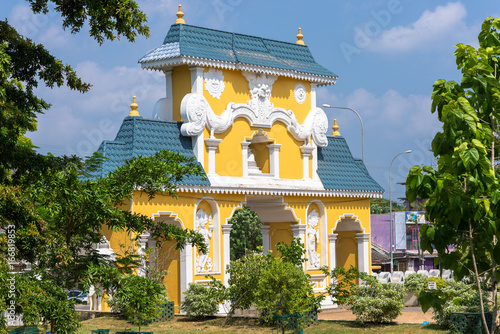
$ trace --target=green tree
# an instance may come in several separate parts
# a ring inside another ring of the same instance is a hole
[[[242,209],[237,210],[229,222],[229,224],[233,224],[230,236],[230,253],[231,261],[237,260],[244,256],[248,251],[252,252],[262,245],[263,240],[261,226],[263,225],[258,216],[255,212],[251,210],[248,206],[244,205]]]
[[[103,178],[91,179],[88,173],[98,167],[99,157],[95,156],[85,160],[77,157],[59,157],[38,154],[32,142],[24,136],[27,132],[36,130],[38,115],[50,110],[50,104],[35,95],[34,91],[40,84],[50,88],[65,86],[83,93],[90,90],[91,85],[82,81],[71,67],[54,57],[44,46],[22,36],[6,21],[0,21],[0,126],[0,229],[14,225],[15,235],[16,261],[24,260],[34,264],[33,272],[42,276],[37,288],[51,304],[38,304],[23,291],[18,292],[24,295],[16,296],[16,301],[24,300],[35,308],[39,306],[48,308],[39,312],[62,332],[74,332],[71,314],[50,316],[46,312],[65,311],[66,296],[50,287],[58,285],[69,286],[81,277],[89,265],[101,262],[96,253],[91,250],[92,243],[100,241],[99,228],[104,224],[112,229],[139,233],[150,228],[157,240],[177,240],[179,248],[191,241],[203,250],[204,244],[200,236],[193,232],[162,224],[155,224],[146,217],[121,210],[118,206],[128,199],[135,186],[140,184],[149,198],[158,192],[176,197],[174,184],[186,173],[197,173],[201,170],[191,161],[170,152],[162,152],[152,158],[136,157],[125,166]],[[64,27],[76,34],[86,23],[90,28],[90,34],[100,45],[106,40],[124,37],[132,43],[138,35],[149,36],[149,29],[146,25],[146,16],[140,11],[136,2],[131,0],[98,2],[87,1],[28,0],[33,12],[46,14],[50,9],[61,14]],[[0,277],[4,277],[8,269],[6,257],[0,255]],[[0,239],[2,255],[7,248],[7,239],[4,233]],[[8,295],[1,293],[0,305],[5,305]],[[5,329],[5,319],[1,319],[0,324]],[[18,275],[19,280],[23,280],[25,276]]]
[[[149,324],[158,315],[162,308],[162,305],[166,303],[168,299],[166,292],[166,287],[161,283],[153,281],[147,278],[134,275],[121,275],[118,279],[117,288],[108,300],[109,305],[113,311],[122,313],[128,321],[139,326],[139,332],[141,326]]]
[[[390,211],[390,202],[388,199],[382,198],[379,198],[375,199],[370,199],[370,213],[373,214],[380,214],[389,213]],[[392,202],[392,208],[393,212],[400,211],[404,211],[406,210],[403,204],[393,201]]]
[[[438,118],[443,124],[441,132],[437,133],[432,143],[432,150],[437,159],[437,168],[415,166],[410,170],[407,180],[407,197],[411,202],[418,197],[428,199],[425,205],[426,219],[432,223],[424,225],[420,231],[422,249],[432,252],[436,248],[443,267],[453,269],[458,280],[471,272],[475,276],[478,291],[481,295],[480,276],[486,277],[492,286],[493,318],[495,322],[492,332],[496,331],[498,266],[500,259],[500,246],[497,241],[500,234],[500,186],[498,178],[494,171],[498,141],[498,125],[497,120],[500,116],[500,86],[498,72],[498,62],[500,54],[500,18],[490,18],[485,20],[478,38],[480,48],[476,49],[470,45],[458,44],[455,54],[457,66],[463,75],[460,84],[453,81],[438,80],[434,83],[431,112],[437,112]],[[483,299],[479,297],[483,314],[483,323],[485,323]]]
[[[273,322],[273,315],[298,315],[317,310],[324,296],[315,296],[310,280],[310,276],[305,274],[302,267],[297,266],[291,262],[283,261],[276,258],[271,258],[269,265],[262,269],[257,285],[255,287],[255,307],[261,311],[261,317],[267,322]]]

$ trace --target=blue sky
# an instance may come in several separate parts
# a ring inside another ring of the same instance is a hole
[[[184,18],[188,24],[291,42],[295,42],[298,27],[302,27],[305,44],[309,47],[317,62],[339,75],[336,85],[318,88],[318,105],[326,104],[354,108],[364,121],[366,165],[371,174],[386,190],[385,197],[389,198],[389,164],[396,154],[410,149],[414,152],[398,156],[392,167],[393,199],[404,196],[404,187],[395,184],[403,181],[411,165],[434,165],[430,142],[440,127],[435,115],[430,113],[430,98],[433,82],[438,79],[459,80],[461,75],[456,69],[453,44],[462,43],[474,45],[482,23],[487,16],[500,16],[500,8],[497,1],[436,1],[386,0],[331,1],[199,0],[182,0]],[[164,83],[160,74],[140,69],[136,61],[150,50],[161,44],[170,26],[175,20],[179,0],[143,0],[138,2],[147,15],[151,33],[148,39],[141,37],[133,44],[125,40],[106,42],[100,47],[88,34],[87,30],[75,35],[61,29],[61,20],[55,12],[36,16],[31,13],[25,0],[8,0],[0,3],[0,19],[5,18],[21,32],[38,43],[44,44],[56,57],[73,66],[81,77],[94,85],[90,93],[82,94],[64,88],[58,89],[39,88],[37,93],[52,104],[52,108],[39,118],[38,131],[29,135],[43,153],[90,155],[104,139],[113,139],[123,119],[128,113],[132,95],[136,95],[141,115],[150,118],[155,101],[164,96]],[[361,132],[359,120],[352,111],[326,110],[333,126],[333,118],[337,119],[341,133],[347,140],[354,155],[361,158]]]

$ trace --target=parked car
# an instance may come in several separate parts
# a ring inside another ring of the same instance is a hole
[[[82,291],[78,290],[70,290],[72,291],[68,291],[68,299],[71,300],[75,300],[76,303],[81,304],[86,304],[87,302],[87,294]]]

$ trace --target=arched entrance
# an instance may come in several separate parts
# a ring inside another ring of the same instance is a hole
[[[181,287],[182,282],[186,280],[181,269],[181,252],[175,249],[177,244],[175,241],[168,241],[164,242],[157,248],[153,239],[149,239],[146,244],[146,248],[153,248],[148,266],[147,267],[150,275],[152,270],[160,272],[166,270],[169,272],[163,279],[163,283],[167,288],[167,293],[170,300],[174,302],[175,306],[175,312],[180,313],[180,306],[182,290]],[[177,216],[169,212],[160,212],[152,216],[155,222],[163,222],[174,225],[180,228],[184,229],[182,222]]]
[[[336,265],[348,269],[351,265],[358,268],[362,272],[368,272],[369,261],[368,246],[369,234],[365,233],[361,223],[356,216],[347,214],[340,217],[337,221],[333,230],[333,234],[336,238],[335,256],[336,260]]]
[[[262,236],[264,252],[267,253],[270,249],[274,254],[278,254],[275,245],[279,242],[283,242],[288,244],[295,238],[300,238],[302,243],[304,243],[304,237],[305,225],[298,225],[299,220],[292,209],[283,200],[283,196],[260,195],[262,196],[246,196],[246,203],[242,203],[240,207],[234,209],[242,208],[244,204],[257,214],[262,223]]]

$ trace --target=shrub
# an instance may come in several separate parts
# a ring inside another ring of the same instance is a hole
[[[435,309],[433,318],[440,327],[446,328],[450,328],[450,317],[451,313],[462,312],[480,312],[480,303],[479,294],[474,285],[461,282],[449,281],[441,291],[444,296],[446,296],[446,300],[440,309]],[[483,292],[483,301],[487,310],[488,306],[486,293]]]
[[[385,323],[391,322],[399,315],[404,307],[404,299],[405,293],[402,284],[391,283],[385,284],[379,282],[376,278],[362,273],[360,278],[364,280],[364,285],[356,286],[353,288],[354,292],[352,296],[348,299],[348,303],[352,311],[356,316],[356,321],[362,323],[366,322]]]
[[[426,289],[426,282],[427,278],[424,275],[415,273],[416,274],[411,274],[405,279],[404,284],[406,291],[410,291],[419,296],[420,292]]]
[[[436,282],[436,289],[440,290],[446,287],[446,281],[440,277],[430,277],[426,279],[424,283],[424,289],[428,289],[428,283],[431,282]]]
[[[318,309],[323,296],[315,297],[310,281],[310,277],[303,272],[303,268],[295,265],[292,263],[273,258],[270,262],[268,266],[261,271],[260,278],[255,288],[255,307],[261,311],[261,319],[271,324],[273,315],[282,315],[303,314]]]
[[[188,317],[194,317],[198,318],[202,317],[213,316],[218,310],[219,303],[222,302],[219,297],[215,290],[199,284],[190,283],[188,289],[184,293],[185,297],[181,304],[181,311],[185,312]]]
[[[163,304],[167,302],[168,298],[166,294],[166,288],[162,283],[153,281],[147,278],[133,275],[127,276],[123,275],[119,278],[118,287],[112,297],[108,299],[108,303],[113,311],[121,312],[127,320],[139,326],[140,332],[140,326],[150,323],[160,312]]]
[[[342,305],[346,304],[351,296],[353,291],[353,289],[356,285],[356,279],[359,279],[360,275],[359,271],[356,267],[352,266],[347,270],[343,267],[336,267],[331,271],[332,283],[328,288],[328,293],[332,298],[333,302]],[[328,271],[324,270],[325,274],[329,275]]]

